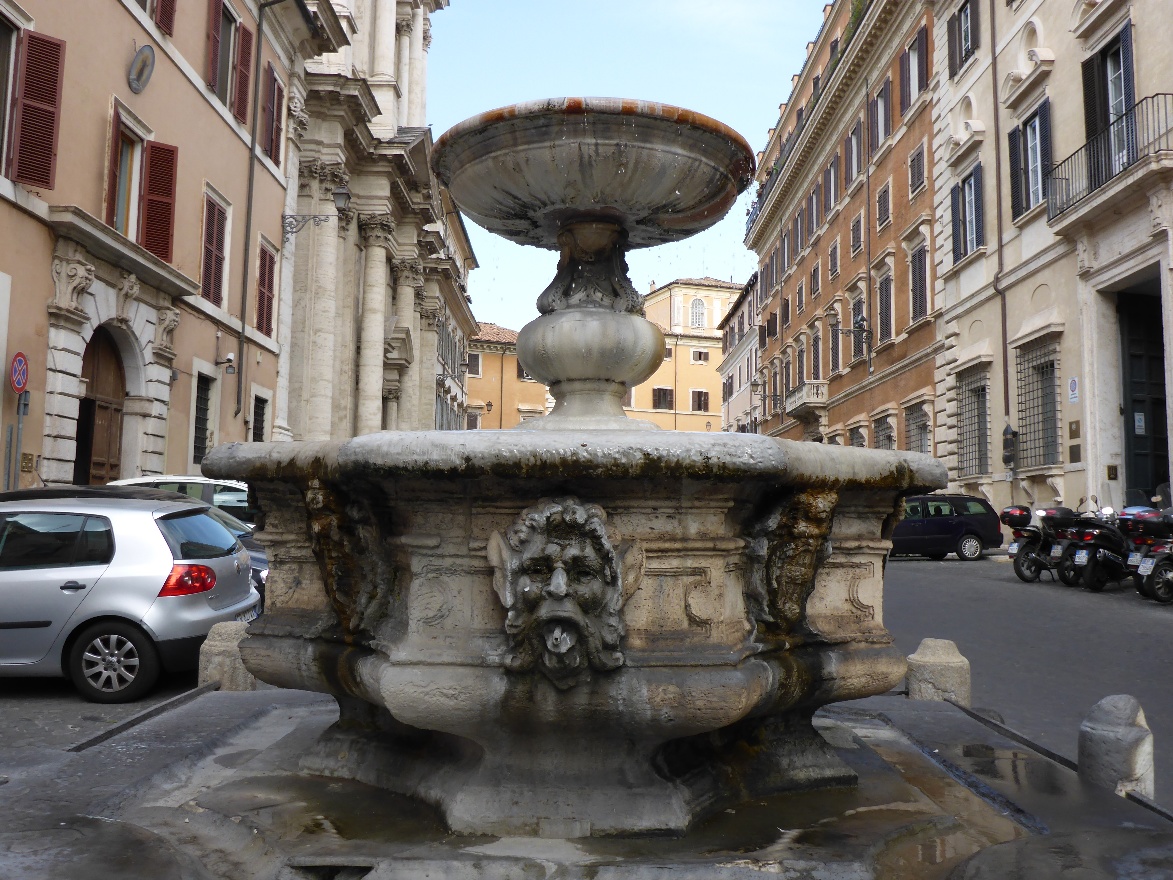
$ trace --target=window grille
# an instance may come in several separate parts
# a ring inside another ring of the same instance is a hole
[[[923,244],[913,251],[910,260],[911,288],[911,315],[913,323],[927,316],[928,310],[927,246]]]
[[[877,228],[881,228],[889,222],[890,218],[890,186],[886,184],[879,191],[877,195]]]
[[[805,345],[799,345],[797,349],[796,364],[796,384],[801,385],[805,383],[805,379],[806,349]]]
[[[691,392],[692,400],[692,412],[709,412],[709,392],[704,390],[694,390]]]
[[[805,291],[803,282],[799,281],[797,285],[796,290],[796,309],[798,313],[802,313],[805,309]]]
[[[466,430],[480,430],[480,413],[471,411],[466,414]]]
[[[784,383],[784,391],[789,392],[793,386],[792,384],[793,372],[791,360],[788,358],[784,363],[783,369]]]
[[[839,273],[839,244],[837,240],[830,246],[828,254],[828,271],[830,279],[836,277]]]
[[[891,339],[893,335],[893,277],[889,275],[880,280],[878,288],[879,334],[879,340],[883,341]]]
[[[265,398],[258,396],[254,396],[254,400],[251,429],[251,440],[254,442],[264,442],[267,417],[267,410],[268,402]]]
[[[811,377],[812,381],[819,381],[821,378],[821,337],[817,332],[812,336],[811,345]]]
[[[931,454],[931,445],[930,428],[928,414],[924,404],[916,404],[905,409],[904,413],[905,423],[905,450],[925,454]]]
[[[859,427],[850,428],[848,435],[849,445],[853,447],[866,448],[866,440],[863,429]]]
[[[670,410],[674,409],[674,388],[655,387],[652,391],[652,396],[653,400],[652,405],[653,409],[658,410]]]
[[[865,351],[863,323],[864,319],[864,304],[862,298],[852,301],[852,359],[857,360],[864,357]]]
[[[859,252],[862,248],[862,214],[858,214],[852,221],[851,226],[851,251],[853,255]]]
[[[875,449],[891,450],[895,450],[896,446],[895,441],[895,434],[890,421],[887,417],[882,417],[873,421],[873,445]]]
[[[193,463],[200,464],[206,454],[208,445],[210,404],[213,382],[213,378],[199,373],[197,379],[194,423],[193,428]]]
[[[910,189],[910,193],[914,193],[921,189],[926,183],[925,174],[925,152],[923,144],[910,154],[908,165],[909,169]]]
[[[816,262],[811,270],[810,285],[811,298],[813,299],[819,296],[821,286],[820,265]]]
[[[829,356],[830,358],[830,371],[833,373],[838,372],[840,368],[840,334],[837,328],[832,328],[829,342],[830,346]]]
[[[958,471],[960,476],[989,473],[989,374],[983,367],[974,367],[958,373]]]
[[[1053,341],[1045,341],[1017,349],[1017,378],[1019,435],[1018,442],[1018,467],[1032,467],[1060,463],[1060,393],[1058,344]]]

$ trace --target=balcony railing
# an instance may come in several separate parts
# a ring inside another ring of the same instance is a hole
[[[1051,173],[1048,197],[1048,219],[1053,220],[1088,197],[1142,159],[1163,151],[1173,150],[1173,94],[1158,94],[1142,99],[1103,130],[1086,142],[1082,148],[1054,166]]]
[[[785,409],[788,414],[797,417],[809,412],[826,407],[828,398],[828,382],[812,380],[799,385],[787,392],[785,399]]]

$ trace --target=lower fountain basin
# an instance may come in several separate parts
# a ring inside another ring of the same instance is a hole
[[[266,614],[253,624],[241,651],[250,670],[264,682],[334,694],[342,717],[306,760],[306,770],[360,779],[437,804],[451,827],[464,833],[586,835],[683,831],[699,817],[731,801],[803,787],[849,783],[853,777],[812,730],[809,716],[825,703],[884,692],[901,680],[905,663],[881,624],[883,563],[902,494],[944,485],[944,468],[930,457],[781,441],[755,435],[546,431],[382,433],[339,443],[234,444],[216,449],[204,462],[209,475],[247,479],[259,505],[270,562]]]

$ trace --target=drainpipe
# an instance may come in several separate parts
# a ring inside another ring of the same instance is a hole
[[[864,339],[867,350],[868,368],[869,376],[875,371],[871,355],[871,351],[875,338],[875,330],[878,326],[878,314],[873,321],[872,302],[872,241],[871,212],[871,166],[874,146],[871,142],[870,89],[869,79],[865,76],[864,116],[864,138],[866,142],[864,231],[865,237],[865,305],[864,312],[867,323]],[[853,348],[855,337],[851,336]]]
[[[243,406],[244,360],[247,325],[247,308],[250,274],[250,258],[257,150],[257,132],[265,14],[268,7],[282,3],[286,0],[264,0],[259,5],[255,56],[253,77],[252,113],[245,224],[245,232],[242,276],[240,330],[238,342],[236,404],[234,415],[240,416]]]
[[[1008,324],[1006,294],[1001,282],[1004,271],[1003,238],[1003,201],[1001,188],[1002,172],[1002,156],[1001,151],[1002,139],[998,95],[998,67],[996,37],[996,0],[989,0],[992,93],[993,97],[993,125],[995,161],[996,229],[997,236],[996,249],[997,266],[992,286],[999,298],[1001,325],[1004,413],[1008,422],[1010,417],[1009,389]]]

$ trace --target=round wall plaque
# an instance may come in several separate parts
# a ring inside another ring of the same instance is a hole
[[[132,93],[139,94],[146,88],[151,78],[155,63],[155,54],[152,46],[144,45],[136,53],[128,71],[128,83]]]

